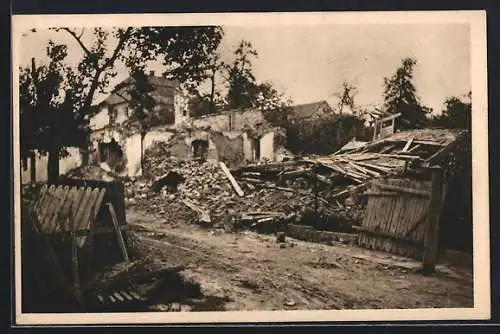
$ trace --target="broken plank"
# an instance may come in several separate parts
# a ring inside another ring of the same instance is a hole
[[[391,168],[379,166],[375,164],[371,164],[369,163],[356,161],[356,164],[364,167],[373,169],[385,173],[391,173],[392,171],[392,169]]]
[[[248,212],[245,214],[250,215],[275,215],[277,216],[285,214],[282,212],[262,211],[262,212],[255,211],[253,212]]]
[[[407,152],[410,147],[411,143],[412,144],[414,137],[411,137],[407,142],[405,146],[404,147],[401,152],[403,152],[403,153]]]
[[[132,291],[130,291],[130,295],[137,300],[143,300],[145,299],[136,293]]]
[[[243,178],[242,180],[247,182],[249,183],[260,184],[264,184],[264,181],[260,180],[261,179],[247,178]]]
[[[261,173],[259,172],[244,172],[240,175],[245,176],[253,176],[260,177],[261,175]]]
[[[370,196],[399,196],[399,193],[395,192],[381,192],[370,191],[363,193],[363,195]]]
[[[114,292],[113,294],[116,299],[122,302],[126,301],[124,300],[126,299],[119,294],[120,293]]]
[[[265,187],[269,188],[274,189],[280,190],[288,192],[295,192],[295,190],[294,189],[282,187],[273,185],[265,184]]]
[[[392,233],[379,230],[376,230],[362,226],[360,226],[352,225],[353,228],[361,232],[364,232],[370,234],[389,238],[400,241],[417,246],[422,246],[421,243],[413,239],[408,237],[402,236]]]
[[[421,160],[423,159],[418,156],[407,155],[399,154],[376,154],[377,157],[387,157],[391,158],[402,159],[407,160],[405,159],[412,160]]]
[[[388,146],[379,151],[379,153],[386,153],[391,151],[398,145],[396,144],[391,144],[393,145],[388,145]]]
[[[392,185],[384,184],[377,182],[373,183],[382,189],[389,190],[397,191],[397,192],[410,194],[418,196],[429,197],[430,197],[430,192],[428,191],[417,189],[406,187]]]
[[[244,183],[245,186],[250,190],[255,190],[255,186],[250,183]]]
[[[335,194],[331,197],[330,196],[330,200],[332,200],[342,196],[343,195],[350,193],[352,191],[360,189],[369,185],[371,181],[354,186],[352,186],[346,189]]]
[[[96,296],[100,303],[104,303],[105,301],[103,296],[99,294],[96,295]]]
[[[273,221],[277,218],[274,217],[270,217],[268,218],[264,218],[257,220],[257,223],[262,223],[266,222]]]
[[[128,252],[127,251],[125,243],[117,218],[116,213],[112,204],[113,203],[106,203],[106,205],[109,211],[111,218],[116,234],[119,246],[121,250],[123,258],[125,262],[129,262]]]
[[[130,301],[135,299],[129,294],[125,291],[120,291],[120,294],[124,296],[125,296],[126,299]]]
[[[419,148],[421,145],[419,144],[417,144],[414,146],[408,150],[407,149],[407,153],[412,152]]]
[[[229,180],[237,194],[240,196],[244,196],[244,192],[243,191],[238,184],[227,167],[224,162],[221,161],[220,164],[221,169],[222,169],[226,176]]]

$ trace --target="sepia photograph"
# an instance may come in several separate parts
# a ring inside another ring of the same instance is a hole
[[[484,11],[441,12],[276,13],[49,15],[13,16],[13,109],[15,216],[14,235],[16,318],[18,324],[175,323],[293,321],[450,320],[488,319],[490,315],[486,45],[486,15]]]

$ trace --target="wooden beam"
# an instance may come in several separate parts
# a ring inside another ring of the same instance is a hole
[[[409,149],[408,149],[406,153],[411,152],[412,152],[417,149],[421,146],[420,144],[416,144],[415,146]]]
[[[361,232],[364,232],[368,234],[390,238],[394,240],[400,241],[405,243],[410,244],[417,246],[422,246],[419,242],[411,238],[403,236],[388,232],[378,230],[374,230],[366,227],[353,225],[352,227],[357,230]]]
[[[332,200],[340,197],[353,191],[360,189],[369,185],[371,181],[370,181],[354,186],[352,186],[348,188],[337,193],[330,197],[330,200]]]
[[[405,146],[404,147],[401,152],[403,153],[407,152],[409,148],[413,141],[414,137],[411,137],[407,142]]]
[[[118,241],[122,254],[123,258],[125,262],[129,262],[128,252],[127,251],[123,236],[121,232],[116,214],[116,213],[112,204],[113,203],[106,203],[106,205],[108,209],[112,219],[113,224],[117,237]]]
[[[447,155],[455,148],[456,144],[456,142],[453,142],[448,145],[444,147],[439,150],[434,154],[432,156],[425,160],[429,165],[433,164],[441,158]]]
[[[361,195],[370,196],[375,196],[390,197],[399,196],[399,193],[395,192],[382,192],[368,191],[366,192]]]
[[[111,233],[115,233],[115,229],[114,227],[104,226],[95,226],[94,229],[94,234],[97,235]],[[42,233],[44,236],[50,239],[65,237],[70,237],[71,234],[70,231],[57,231],[59,232],[51,233]],[[78,237],[86,236],[89,234],[89,230],[75,230],[75,235]],[[125,231],[130,230],[130,226],[128,225],[120,225],[119,227],[121,231]]]
[[[405,193],[417,196],[427,197],[431,197],[431,193],[427,191],[412,188],[397,186],[393,185],[383,184],[379,182],[374,182],[374,186],[375,185],[383,189],[390,190],[402,193]]]
[[[72,270],[73,278],[73,290],[75,295],[80,302],[82,302],[83,298],[80,283],[80,274],[78,256],[78,251],[77,238],[75,233],[74,218],[72,219],[74,220],[69,222],[71,237]]]
[[[238,184],[227,167],[224,162],[221,161],[220,164],[221,169],[222,169],[226,176],[229,180],[234,189],[239,196],[244,196],[244,192],[243,191]]]
[[[435,265],[437,261],[438,251],[438,247],[439,229],[443,186],[442,177],[442,168],[437,166],[431,168],[432,172],[432,185],[431,198],[428,217],[425,228],[424,244],[425,248],[422,267],[424,275],[427,275],[435,271]]]
[[[398,114],[392,114],[394,115],[387,116],[378,120],[376,120],[377,123],[381,123],[386,121],[393,120],[398,117],[401,116],[401,113],[396,113]]]

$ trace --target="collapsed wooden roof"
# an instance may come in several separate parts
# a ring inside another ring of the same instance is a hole
[[[402,173],[408,166],[415,165],[424,167],[442,163],[455,148],[460,141],[465,138],[467,131],[460,130],[428,128],[395,133],[391,136],[383,139],[371,142],[361,147],[354,148],[341,153],[322,157],[311,157],[306,160],[323,166],[357,183],[363,183],[375,177],[398,174]]]

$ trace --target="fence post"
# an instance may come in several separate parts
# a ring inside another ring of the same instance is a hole
[[[443,184],[441,167],[437,166],[431,167],[432,177],[431,195],[428,218],[425,228],[424,246],[425,246],[422,271],[425,276],[435,271],[435,265],[437,261],[440,218],[442,195]]]

